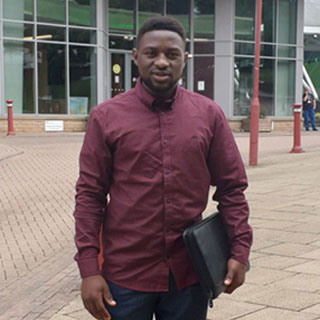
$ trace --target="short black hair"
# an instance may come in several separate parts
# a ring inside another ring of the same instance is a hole
[[[175,19],[171,17],[165,16],[160,16],[156,17],[153,17],[144,22],[139,31],[137,37],[136,43],[136,47],[138,48],[140,40],[145,33],[156,30],[166,30],[175,32],[180,36],[184,43],[185,45],[186,43],[186,34],[182,24]]]

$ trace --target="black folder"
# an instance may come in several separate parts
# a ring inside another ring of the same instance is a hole
[[[229,241],[223,224],[221,220],[220,214],[217,212],[189,227],[184,231],[183,236],[186,247],[202,288],[208,296],[210,303],[210,307],[212,307],[212,300],[216,298],[225,290],[224,281],[227,271],[227,262],[230,256],[230,250]]]

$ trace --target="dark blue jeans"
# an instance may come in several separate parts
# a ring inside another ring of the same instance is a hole
[[[314,110],[312,109],[310,110],[305,110],[303,111],[304,123],[305,129],[308,130],[309,128],[309,120],[310,118],[312,128],[315,129],[315,121]]]
[[[157,320],[206,320],[208,303],[208,299],[201,289],[199,284],[193,285],[180,291],[177,291],[173,277],[170,274],[169,281],[169,292],[158,293],[140,292],[130,290],[122,288],[108,281],[109,287],[114,299],[118,304],[114,307],[110,307],[105,302],[105,305],[111,315],[112,320],[127,320],[131,319],[140,320],[152,320],[154,314]]]

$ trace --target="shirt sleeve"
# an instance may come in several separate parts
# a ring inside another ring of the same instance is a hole
[[[214,117],[213,126],[213,137],[210,148],[208,158],[208,166],[211,177],[211,185],[216,186],[216,191],[212,199],[218,202],[218,209],[221,214],[222,219],[226,229],[227,234],[230,240],[231,250],[231,257],[243,264],[247,264],[250,249],[252,242],[252,229],[248,223],[249,211],[248,204],[245,197],[244,192],[248,185],[244,165],[228,123],[220,107]]]
[[[105,138],[104,129],[102,125],[103,117],[99,115],[99,111],[95,107],[91,113],[79,158],[79,165],[80,169],[79,176],[76,186],[76,201],[74,214],[75,222],[75,241],[77,249],[77,253],[75,256],[80,272],[82,278],[98,274],[100,273],[98,265],[99,241],[99,233],[106,204],[106,197],[109,189],[111,178],[111,152]]]

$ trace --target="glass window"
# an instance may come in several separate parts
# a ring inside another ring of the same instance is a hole
[[[304,44],[305,44],[304,59],[304,65],[313,84],[319,96],[320,96],[320,34],[307,34],[309,35],[305,35],[305,39]]]
[[[83,29],[69,28],[69,41],[71,42],[88,43],[92,44],[96,44],[96,31]]]
[[[275,116],[292,116],[292,105],[295,100],[295,61],[282,61],[278,61],[277,80],[277,106]]]
[[[194,53],[197,54],[214,54],[214,42],[204,41],[195,41],[194,44]]]
[[[127,35],[125,36],[109,36],[109,48],[112,49],[113,49],[132,50],[134,45],[134,39],[136,39],[132,36],[127,36]]]
[[[189,37],[190,31],[190,2],[189,0],[183,1],[183,4],[181,1],[173,0],[166,0],[166,5],[167,15],[173,17],[181,23],[184,27],[187,37]]]
[[[61,45],[45,43],[39,43],[38,46],[38,98],[39,114],[63,114],[67,113],[66,102],[66,64],[65,45]]]
[[[65,41],[65,28],[55,27],[51,26],[37,25],[37,39],[40,40],[48,40],[61,41]]]
[[[275,56],[275,47],[274,45],[262,44],[261,43],[260,54],[262,56],[271,56],[271,57]],[[253,53],[254,55],[254,52]]]
[[[275,17],[276,11],[275,4],[275,0],[263,0],[262,3],[262,11],[261,32],[261,41],[264,42],[272,42],[272,43],[276,42],[275,34],[276,26],[276,21]]]
[[[275,60],[271,59],[261,59],[260,64],[261,68],[260,69],[259,94],[260,106],[260,111],[264,110],[263,111],[266,115],[271,116],[275,114],[274,106],[275,98],[274,94],[275,80]]]
[[[34,26],[33,24],[8,22],[3,22],[3,35],[6,37],[21,38],[25,38],[25,40],[32,40],[33,38],[33,34]]]
[[[255,51],[255,45],[254,43],[244,42],[235,42],[235,54],[248,55],[254,55]]]
[[[91,47],[75,46],[70,46],[70,97],[69,101],[70,107],[70,114],[75,114],[79,115],[84,114],[88,114],[91,108],[96,105],[96,67],[97,69],[96,60],[96,49]]]
[[[65,0],[54,1],[50,0],[37,0],[37,21],[44,22],[60,23],[65,24],[66,22],[65,1]]]
[[[34,68],[35,70],[34,44],[30,42],[10,41],[4,41],[4,84],[5,100],[9,99],[13,100],[13,112],[17,114],[35,113],[34,104]]]
[[[296,44],[296,30],[297,20],[296,22],[297,16],[297,0],[279,0],[278,3],[278,42],[283,43],[292,44]]]
[[[278,56],[281,57],[295,58],[296,56],[296,47],[287,46],[279,45],[278,48]]]
[[[164,1],[162,0],[155,0],[151,1],[139,0],[139,29],[143,23],[147,20],[152,17],[159,16],[163,15],[164,11]]]
[[[255,36],[255,4],[256,0],[246,0],[242,1],[235,1],[236,5],[235,10],[235,39],[242,40],[254,40]]]
[[[213,73],[214,69],[214,57],[207,56],[207,57],[201,56],[203,57],[195,56],[194,57],[194,91],[210,98],[213,99],[214,94],[213,93],[213,81],[214,77]]]
[[[195,0],[194,5],[194,38],[214,38],[214,26],[215,20],[214,22],[215,6],[215,0],[206,0],[208,1]]]
[[[235,58],[234,71],[234,116],[248,116],[250,113],[250,109],[252,97],[253,84],[253,80],[254,58],[242,58],[238,57]]]
[[[135,1],[129,0],[109,0],[109,31],[116,33],[134,33],[135,27]]]
[[[3,17],[7,19],[23,20],[32,21],[33,19],[33,0],[3,0]]]
[[[87,26],[94,27],[96,26],[96,0],[69,0],[69,23],[75,25]]]

